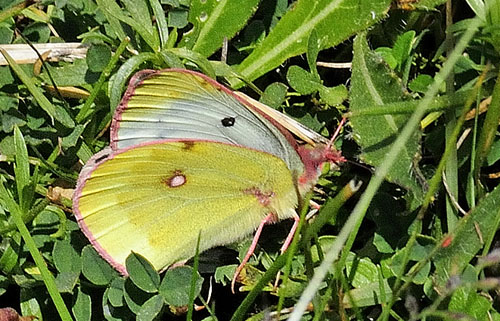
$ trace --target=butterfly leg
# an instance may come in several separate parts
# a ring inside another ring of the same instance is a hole
[[[293,215],[294,223],[286,239],[280,250],[281,255],[282,254],[287,250],[293,239],[294,235],[299,223],[300,217],[295,213],[294,217]]]
[[[300,217],[295,213],[294,217],[293,215],[294,223],[286,239],[280,250],[280,253],[283,254],[288,248],[292,241],[296,231],[299,223]],[[276,288],[278,284],[280,276],[280,272],[278,272],[275,280],[274,287]]]
[[[273,213],[269,213],[260,223],[258,227],[251,244],[244,258],[240,264],[237,268],[233,276],[231,284],[231,290],[234,295],[235,291],[234,293],[234,287],[236,279],[239,275],[241,271],[250,258],[254,251],[263,228],[265,224],[275,221],[275,216]]]
[[[321,207],[319,204],[312,200],[310,200],[309,204],[311,209],[306,215],[306,221],[307,221],[313,217],[320,209]]]

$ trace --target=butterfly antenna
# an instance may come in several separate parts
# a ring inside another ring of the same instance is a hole
[[[360,163],[352,160],[344,160],[350,164],[357,166],[368,171],[372,174],[374,173],[374,169],[371,167]]]
[[[342,118],[335,132],[327,145],[327,150],[330,150],[335,140],[338,136],[342,128],[346,121],[346,117],[342,117]]]
[[[346,121],[346,117],[342,117],[342,119],[339,124],[335,132],[324,149],[323,154],[324,152],[324,158],[328,160],[337,164],[343,162],[345,162],[346,159],[341,155],[341,152],[334,149],[332,151],[332,147],[335,140],[338,136],[342,128]]]

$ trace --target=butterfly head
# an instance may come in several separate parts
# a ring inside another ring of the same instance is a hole
[[[340,154],[342,153],[330,145],[319,144],[313,147],[309,145],[303,145],[298,147],[298,152],[301,158],[305,168],[305,170],[298,180],[298,186],[300,194],[303,196],[315,185],[322,172],[324,164],[328,163],[334,167],[332,168],[338,167],[339,164],[344,162],[347,160]]]

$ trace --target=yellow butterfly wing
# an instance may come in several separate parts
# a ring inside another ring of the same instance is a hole
[[[79,225],[101,255],[122,273],[126,275],[125,260],[131,251],[139,253],[148,259],[156,269],[161,270],[178,261],[194,256],[198,235],[201,231],[200,251],[233,242],[253,232],[267,214],[274,212],[279,220],[293,216],[298,200],[294,176],[282,160],[268,153],[233,145],[204,141],[161,141],[114,152],[110,150],[95,155],[82,170],[74,197],[74,209]]]

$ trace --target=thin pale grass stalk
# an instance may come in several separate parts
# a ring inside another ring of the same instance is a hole
[[[317,64],[316,65],[320,67],[323,67],[335,69],[348,69],[352,68],[352,62],[342,62],[344,63],[338,62],[323,62],[319,61],[315,63]]]
[[[458,220],[458,212],[453,203],[453,199],[458,199],[458,170],[457,151],[454,147],[448,154],[445,168],[445,172],[448,184],[450,188],[448,196],[445,200],[446,202],[446,215],[448,231],[452,231]],[[445,44],[447,57],[453,52],[454,41],[454,35],[450,28],[453,25],[452,2],[451,0],[447,0],[446,5],[446,33]],[[445,112],[445,123],[444,127],[445,131],[445,144],[448,144],[451,140],[455,146],[457,138],[453,139],[453,132],[457,124],[457,116],[454,109],[450,109]],[[454,72],[452,68],[445,79],[446,89],[446,94],[453,94],[455,90],[454,87]]]
[[[365,214],[373,198],[398,156],[413,133],[418,127],[420,121],[435,95],[439,92],[442,81],[435,80],[401,132],[394,142],[381,165],[375,172],[369,184],[345,224],[331,248],[325,256],[325,259],[317,269],[315,275],[302,294],[297,303],[296,306],[289,319],[291,321],[299,321],[306,309],[308,304],[314,296],[333,263],[338,258],[344,243],[345,245],[344,254],[349,252],[351,248]],[[482,21],[478,18],[474,18],[446,62],[443,67],[434,79],[446,79],[446,77],[451,71],[475,33]],[[347,258],[347,253],[343,256]],[[384,308],[387,311],[391,310]]]
[[[316,236],[319,231],[329,220],[334,215],[336,215],[344,203],[354,195],[361,185],[360,182],[356,182],[352,179],[348,184],[344,186],[340,192],[335,197],[331,203],[325,206],[324,210],[320,212],[312,224],[307,226],[307,228],[304,233],[304,239],[302,244],[308,244],[313,236]],[[285,268],[285,274],[283,278],[283,285],[286,285],[286,281],[288,280],[287,270],[289,270],[288,265],[291,265],[295,249],[288,254],[289,259]],[[280,299],[276,310],[281,311],[284,298],[281,294]],[[299,224],[305,222],[303,215],[308,212],[303,210],[301,213],[301,217]],[[298,232],[293,242],[298,242]],[[321,252],[320,248],[318,246],[318,252]]]
[[[340,190],[332,202],[327,202],[311,224],[305,229],[301,242],[304,249],[306,268],[306,274],[309,280],[313,277],[314,271],[311,255],[311,239],[314,239],[317,249],[319,261],[323,261],[324,257],[317,235],[322,227],[335,217],[343,204],[357,192],[361,186],[362,182],[352,180]],[[324,298],[315,296],[313,303],[315,315],[314,319],[316,319],[322,315],[328,301],[333,290],[333,284],[336,278],[332,278],[325,294]],[[347,281],[342,278],[341,281],[343,285],[347,288]],[[336,201],[336,199],[340,200],[342,201]],[[357,313],[361,311],[356,310]]]

